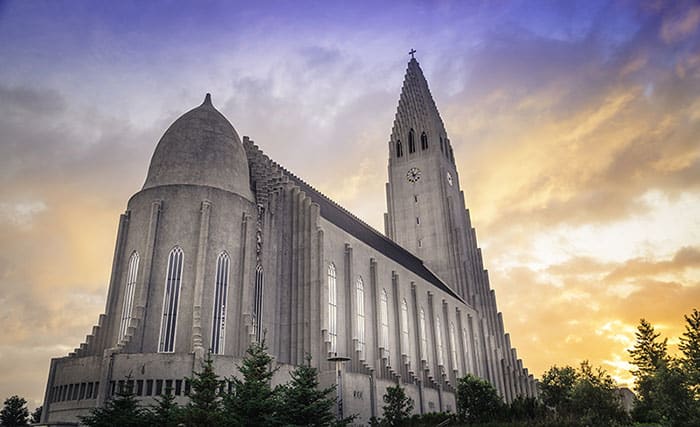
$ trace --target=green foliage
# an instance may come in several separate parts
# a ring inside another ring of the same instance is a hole
[[[219,391],[222,382],[214,371],[213,362],[210,355],[208,355],[202,364],[202,370],[199,372],[193,372],[193,377],[188,379],[191,385],[191,389],[189,397],[190,401],[184,409],[184,418],[188,426],[199,427],[203,427],[215,425],[220,425],[222,421],[222,400]]]
[[[137,400],[128,381],[117,392],[116,397],[107,401],[104,407],[92,409],[90,415],[83,417],[79,417],[82,424],[91,427],[111,427],[115,426],[130,427],[144,427],[149,425],[148,415],[146,411],[140,407]]]
[[[680,339],[679,348],[683,355],[681,362],[686,373],[687,373],[689,385],[696,401],[700,399],[700,312],[695,308],[690,316],[684,316],[686,321],[685,330]]]
[[[406,395],[405,390],[398,384],[394,386],[387,387],[386,392],[383,397],[384,404],[383,409],[383,417],[380,422],[380,426],[388,426],[392,427],[405,425],[407,421],[411,416],[414,406],[413,401],[410,397]]]
[[[4,401],[4,406],[0,413],[0,426],[4,427],[7,426],[28,426],[28,421],[29,413],[26,407],[26,400],[23,398],[15,395],[8,398]]]
[[[156,405],[151,406],[150,410],[147,416],[150,425],[154,427],[171,427],[176,426],[184,420],[184,410],[175,401],[175,397],[172,393],[172,388],[166,388],[165,393],[157,398],[156,399]]]
[[[628,351],[632,359],[632,363],[638,368],[631,373],[639,379],[654,374],[659,366],[667,360],[667,340],[659,341],[660,334],[655,332],[653,326],[648,322],[642,318],[635,334],[636,342],[633,348]]]
[[[544,373],[540,382],[540,386],[542,402],[548,407],[553,410],[561,417],[565,417],[570,413],[572,405],[574,386],[578,380],[578,375],[575,369],[569,366],[559,367],[555,365]]]
[[[41,421],[41,417],[43,410],[43,405],[36,407],[35,409],[32,413],[30,418],[30,422],[33,423],[40,423]]]
[[[328,396],[335,391],[335,386],[322,389],[318,389],[319,384],[317,369],[311,366],[311,356],[307,354],[305,358],[306,362],[290,373],[291,381],[279,389],[279,422],[286,426],[327,426],[335,423],[335,415],[333,411],[336,399]]]
[[[502,413],[503,403],[496,390],[490,383],[484,380],[468,374],[457,382],[457,415],[459,420],[463,422],[474,423],[489,421],[494,419]]]
[[[578,379],[571,392],[572,402],[571,411],[578,421],[580,425],[591,426],[608,425],[606,426],[620,425],[628,423],[628,417],[622,406],[616,383],[603,369],[598,368],[594,371],[588,361],[583,361],[577,375]]]
[[[264,340],[259,343],[253,342],[248,348],[240,366],[238,366],[242,379],[234,377],[229,379],[231,391],[224,396],[224,414],[227,424],[236,426],[245,425],[253,425],[258,426],[275,424],[278,405],[278,391],[272,389],[270,383],[273,375],[277,369],[272,369],[273,358],[267,352]]]
[[[512,421],[530,421],[540,419],[544,419],[546,416],[546,408],[536,398],[519,396],[511,402],[507,410],[508,418]]]

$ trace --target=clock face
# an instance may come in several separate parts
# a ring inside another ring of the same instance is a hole
[[[420,178],[421,176],[421,170],[415,167],[413,167],[407,171],[406,177],[408,181],[413,183],[417,182]]]
[[[451,172],[447,172],[447,181],[450,186],[454,185],[453,184],[453,179],[451,174],[449,173]]]

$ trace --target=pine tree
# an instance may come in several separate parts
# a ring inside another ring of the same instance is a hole
[[[405,425],[405,424],[411,416],[414,406],[413,401],[410,397],[406,395],[405,390],[398,384],[394,386],[387,387],[383,400],[385,404],[383,407],[383,417],[380,423],[381,426],[395,427]]]
[[[696,400],[700,400],[700,312],[695,308],[690,316],[684,316],[686,321],[685,331],[680,338],[679,348],[683,355],[682,363],[685,371],[687,374],[691,390],[692,390]]]
[[[231,391],[224,396],[224,415],[227,424],[235,426],[245,425],[254,426],[263,426],[276,424],[277,408],[279,404],[278,397],[278,389],[272,390],[271,385],[271,380],[277,369],[272,369],[273,358],[267,352],[264,339],[261,343],[253,342],[248,348],[240,366],[238,366],[242,379],[232,377],[228,380],[230,385]]]
[[[188,426],[199,427],[207,427],[221,424],[222,420],[222,400],[219,390],[221,386],[221,381],[214,370],[213,361],[208,354],[202,365],[202,370],[199,372],[193,372],[193,377],[188,379],[191,385],[191,389],[189,397],[190,401],[184,409],[184,417]]]
[[[578,379],[578,374],[574,368],[570,366],[558,367],[555,365],[545,372],[540,383],[542,401],[549,409],[554,411],[560,419],[568,418],[571,410],[573,399],[573,391]]]
[[[633,349],[628,351],[632,359],[632,363],[638,368],[631,372],[638,380],[642,378],[653,374],[667,359],[667,340],[658,341],[660,334],[655,332],[653,326],[648,322],[642,318],[635,334],[636,342]]]
[[[290,373],[291,381],[280,388],[279,422],[286,426],[327,426],[335,423],[335,417],[333,409],[335,404],[335,399],[328,396],[336,390],[335,385],[324,389],[319,389],[318,373],[316,368],[311,366],[311,356],[307,354],[305,358],[305,363],[298,367]]]
[[[175,397],[172,393],[172,388],[166,388],[164,394],[156,398],[156,405],[151,406],[148,416],[150,426],[157,427],[176,427],[183,419],[183,410],[176,402]]]
[[[43,410],[43,405],[40,405],[32,412],[30,420],[31,423],[40,423],[41,421],[41,417]]]
[[[111,427],[115,426],[130,427],[144,427],[149,425],[146,411],[140,407],[138,402],[132,391],[129,380],[117,391],[116,397],[107,401],[104,407],[94,408],[89,415],[84,417],[80,416],[79,418],[82,424],[91,427]]]
[[[0,425],[3,427],[28,426],[28,421],[29,413],[26,407],[27,400],[16,395],[15,395],[8,398],[4,401],[4,406],[0,413]]]

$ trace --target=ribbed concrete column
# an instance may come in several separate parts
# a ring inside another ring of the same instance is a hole
[[[152,268],[155,249],[160,216],[162,208],[162,201],[157,200],[152,203],[147,235],[146,248],[144,255],[143,267],[140,282],[141,283],[138,301],[135,305],[135,314],[142,316],[142,325],[147,324],[147,314],[146,307],[148,307],[148,296],[153,274]],[[138,347],[140,352],[144,352],[144,342],[145,327],[142,327],[138,342]],[[148,351],[157,351],[157,347],[154,349]]]
[[[192,350],[195,354],[195,358],[202,358],[204,354],[202,331],[202,322],[201,317],[203,293],[203,285],[206,268],[207,250],[209,238],[209,229],[211,206],[211,202],[205,200],[201,202],[199,234],[196,258],[195,271],[195,279],[192,311],[193,315],[192,328]]]

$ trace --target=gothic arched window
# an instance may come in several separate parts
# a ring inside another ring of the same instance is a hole
[[[406,299],[403,298],[401,308],[401,338],[402,354],[408,357],[410,354],[409,326],[408,323],[409,316],[408,315],[408,305]]]
[[[139,260],[139,255],[135,250],[129,258],[127,270],[127,276],[124,294],[122,315],[118,335],[118,342],[124,339],[130,322],[132,317],[133,305]]]
[[[380,348],[381,346],[388,355],[389,351],[389,330],[388,317],[389,319],[388,310],[388,295],[385,289],[382,289],[380,300]]]
[[[357,314],[356,318],[357,326],[357,332],[358,348],[361,357],[364,357],[365,347],[365,318],[364,295],[364,286],[362,278],[358,277],[356,284],[356,307]]]
[[[400,140],[397,140],[396,145],[396,154],[397,158],[403,156],[403,151],[402,144]]]
[[[329,351],[333,353],[337,352],[337,300],[336,269],[332,262],[328,267],[328,316],[329,318],[328,331],[331,347]]]
[[[218,257],[216,263],[215,290],[214,297],[212,325],[211,346],[211,352],[214,354],[224,354],[226,311],[228,284],[229,283],[230,259],[226,252],[222,252]]]
[[[419,314],[420,321],[419,330],[421,345],[421,356],[423,361],[429,361],[427,341],[426,319],[424,310],[421,306]]]
[[[437,355],[437,362],[439,366],[444,365],[443,354],[443,344],[441,324],[440,317],[436,315],[436,333]]]
[[[413,129],[410,129],[408,137],[409,143],[409,153],[413,153],[416,151],[415,140],[415,133]]]
[[[183,264],[183,251],[178,245],[171,250],[168,259],[163,304],[159,344],[159,352],[173,352],[176,335],[176,328]]]
[[[428,147],[428,140],[427,136],[425,132],[424,131],[421,135],[421,148],[422,150],[426,150]]]
[[[449,330],[450,334],[451,360],[453,370],[458,370],[457,350],[456,343],[455,331],[455,327],[453,322],[451,322]]]

